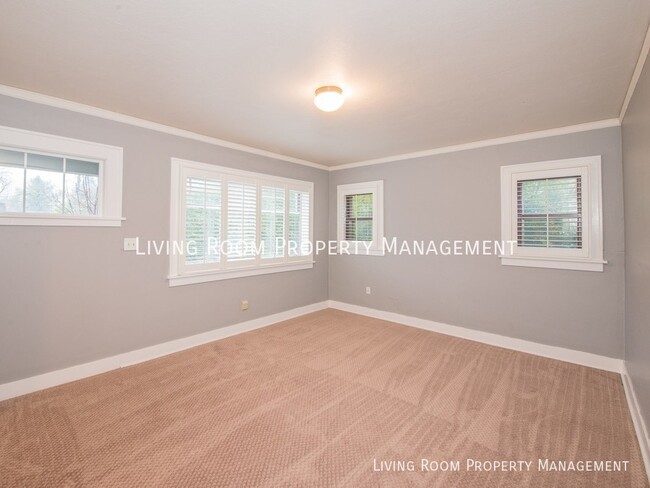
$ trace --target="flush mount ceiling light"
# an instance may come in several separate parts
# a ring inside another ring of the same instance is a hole
[[[315,95],[314,102],[317,108],[326,112],[331,112],[335,111],[341,107],[344,101],[343,93],[341,88],[337,86],[322,86],[315,90]]]

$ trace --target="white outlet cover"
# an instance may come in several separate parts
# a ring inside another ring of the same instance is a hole
[[[137,249],[138,242],[138,238],[124,238],[123,246],[123,250],[126,251],[136,251]]]

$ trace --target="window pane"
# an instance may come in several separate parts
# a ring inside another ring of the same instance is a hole
[[[372,220],[357,220],[356,225],[356,240],[361,241],[372,241]]]
[[[310,254],[310,248],[309,244],[310,234],[309,230],[310,210],[310,196],[308,192],[290,190],[289,195],[289,212],[288,247],[290,256],[306,256]]]
[[[64,214],[81,215],[98,215],[98,191],[99,177],[87,174],[80,174],[68,173],[66,170],[65,182]]]
[[[190,177],[186,179],[185,243],[189,251],[185,257],[186,264],[192,264],[215,263],[220,261],[221,231],[221,182],[217,180]]]
[[[373,206],[372,193],[365,193],[367,194],[346,195],[346,213],[352,218],[365,218],[372,217]]]
[[[25,154],[22,152],[12,151],[0,149],[0,213],[13,212],[23,212],[23,207],[24,164]]]
[[[552,214],[557,213],[576,213],[578,209],[578,196],[577,191],[579,179],[577,176],[573,178],[561,178],[549,180],[547,184],[548,190],[548,212]]]
[[[227,225],[228,229],[228,260],[233,261],[250,260],[255,258],[256,244],[257,185],[253,184],[236,182],[229,182],[228,186],[227,215],[228,221]]]
[[[62,213],[63,207],[63,158],[36,154],[31,154],[27,153],[27,160],[25,198],[25,212],[42,213],[51,213],[58,214]]]
[[[0,212],[23,212],[80,215],[98,215],[99,163],[72,159],[65,160],[61,157],[4,150],[0,150]],[[24,170],[25,160],[28,169]],[[22,189],[26,179],[26,188]]]
[[[519,181],[517,185],[518,211],[518,245],[525,247],[563,248],[571,248],[578,249],[582,248],[582,205],[581,176]]]
[[[24,169],[22,168],[0,166],[0,213],[11,212],[23,212],[23,199]]]
[[[283,238],[284,240],[285,200],[285,190],[282,188],[278,188],[262,186],[261,191],[261,238],[263,246],[262,258],[267,258],[282,257],[284,253]]]

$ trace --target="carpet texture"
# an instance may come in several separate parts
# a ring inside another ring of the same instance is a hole
[[[542,487],[649,487],[619,375],[333,310],[325,310],[165,357],[0,403],[0,486],[168,487],[191,486],[232,487]],[[629,461],[626,471],[557,472],[539,468],[539,459],[553,461]],[[466,466],[471,461],[531,461],[530,471],[477,471]],[[404,470],[412,460],[414,471],[395,471],[391,461],[400,461]],[[440,471],[445,462],[459,462],[459,471]],[[428,460],[427,467],[439,471],[422,471],[422,459]]]

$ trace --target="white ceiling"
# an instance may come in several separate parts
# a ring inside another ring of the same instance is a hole
[[[646,0],[309,0],[188,1],[168,0],[2,0],[0,19],[0,84],[31,90],[286,155],[328,165],[336,165],[503,136],[618,117],[650,19],[650,3]],[[338,83],[348,94],[344,107],[336,113],[320,113],[311,102],[315,87]]]

